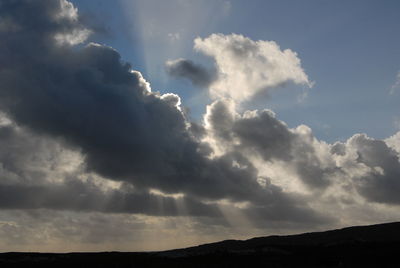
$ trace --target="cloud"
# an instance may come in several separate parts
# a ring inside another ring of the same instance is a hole
[[[168,35],[167,35],[171,42],[174,42],[179,40],[180,38],[180,33],[178,32],[176,33],[168,33]]]
[[[217,207],[211,204],[206,205],[189,197],[181,196],[167,196],[158,194],[148,190],[139,190],[125,184],[112,184],[107,180],[91,174],[85,173],[83,167],[83,156],[77,152],[66,149],[56,140],[46,137],[42,137],[30,131],[9,123],[0,127],[0,175],[1,179],[0,186],[0,209],[36,209],[43,208],[61,210],[110,212],[115,213],[139,213],[149,215],[177,216],[182,215],[220,217],[220,213]],[[183,210],[180,205],[184,206]]]
[[[223,154],[232,151],[239,151],[244,155],[262,159],[262,163],[269,163],[269,168],[277,168],[277,163],[284,163],[284,169],[279,172],[284,173],[290,173],[311,190],[327,191],[346,181],[352,184],[360,195],[369,201],[381,203],[398,204],[399,200],[397,193],[400,185],[400,164],[398,151],[398,134],[384,141],[371,138],[363,134],[356,134],[344,143],[336,143],[332,145],[316,139],[313,135],[311,129],[303,125],[291,129],[283,122],[277,119],[274,113],[270,110],[256,111],[247,111],[242,114],[236,113],[234,101],[226,100],[221,100],[215,102],[208,107],[205,117],[205,124],[209,135],[206,139],[214,147],[214,151]]]
[[[255,111],[247,111],[241,115],[235,112],[235,103],[226,99],[221,101],[217,101],[208,107],[205,117],[205,123],[211,135],[209,142],[215,146],[215,150],[223,153],[230,150],[234,150],[245,152],[245,155],[252,155],[257,154],[265,161],[273,162],[276,161],[283,161],[303,182],[311,187],[326,187],[329,183],[330,173],[334,168],[330,162],[325,159],[324,152],[326,153],[328,146],[316,140],[307,126],[300,126],[295,129],[289,129],[285,123],[277,119],[271,110]],[[319,147],[325,147],[322,151]]]
[[[189,60],[183,59],[179,59],[175,60],[171,60],[166,62],[166,72],[171,76],[177,78],[186,78],[191,81],[193,85],[205,88],[209,87],[216,79],[216,75],[215,71],[208,70],[204,67],[200,65],[196,64]]]
[[[41,137],[25,129],[9,124],[0,127],[1,143],[0,168],[0,209],[15,210],[49,209],[63,211],[118,213],[140,214],[152,216],[185,216],[214,218],[214,222],[219,222],[223,216],[221,209],[215,202],[204,203],[188,195],[168,195],[151,190],[140,190],[129,184],[113,184],[109,181],[89,173],[85,173],[82,167],[82,156],[78,153],[64,149],[56,140]],[[269,184],[267,193],[258,188],[252,189],[253,193],[259,195],[250,197],[237,190],[237,200],[251,200],[256,206],[250,203],[241,209],[227,202],[222,209],[240,210],[251,218],[257,212],[265,211],[264,215],[277,215],[264,217],[263,221],[270,221],[290,219],[302,222],[325,222],[324,218],[319,216],[293,197],[285,195],[279,187]],[[223,169],[219,175],[224,176],[230,176],[237,179],[242,175],[246,177],[251,177],[250,171],[254,172],[249,162],[239,156],[228,156],[235,160],[236,166],[232,167],[231,160],[226,156],[215,162],[224,161],[217,166],[221,167],[226,164],[232,169],[228,175]],[[295,214],[289,213],[277,217],[282,210],[293,211]],[[218,190],[211,194],[218,196],[222,193]],[[230,187],[228,180],[224,185]],[[248,189],[244,184],[236,187],[244,187]]]
[[[389,93],[391,95],[393,95],[395,92],[400,86],[400,70],[397,74],[395,83],[391,86]]]
[[[20,209],[27,210],[43,208],[57,210],[100,212],[109,213],[119,213],[140,214],[154,216],[194,216],[221,217],[221,213],[215,205],[209,204],[207,205],[190,198],[180,197],[175,198],[162,196],[153,193],[121,189],[111,190],[106,192],[94,184],[72,179],[61,184],[51,184],[34,186],[32,185],[0,185],[0,209]],[[180,208],[180,204],[184,205],[184,209]],[[73,200],[70,196],[74,196]]]
[[[176,106],[180,97],[170,95],[166,98],[157,93],[151,93],[148,85],[139,72],[132,71],[129,64],[121,62],[120,56],[114,49],[100,45],[91,43],[81,49],[72,49],[60,45],[52,37],[67,28],[75,26],[75,20],[66,19],[65,25],[53,18],[64,12],[60,4],[55,1],[40,1],[38,2],[19,2],[15,5],[7,4],[1,6],[1,13],[11,18],[19,27],[19,31],[11,35],[6,31],[1,34],[5,41],[0,46],[3,52],[12,47],[11,53],[1,53],[6,64],[0,73],[0,78],[2,82],[0,107],[15,121],[28,127],[39,133],[62,138],[74,148],[81,150],[84,155],[87,169],[115,179],[142,181],[147,186],[158,186],[154,180],[160,180],[148,174],[157,170],[162,174],[168,174],[172,163],[178,162],[185,150],[195,150],[196,144],[190,137],[183,114]],[[23,17],[19,11],[24,12],[36,8],[39,15],[28,12]],[[32,33],[31,26],[39,28],[35,35],[35,40],[31,40]],[[144,176],[148,176],[147,180],[139,179]]]
[[[391,148],[383,141],[370,138],[365,135],[355,135],[347,141],[348,151],[356,151],[357,155],[356,162],[364,166],[368,170],[360,176],[355,176],[354,180],[359,191],[363,196],[372,201],[383,203],[387,203],[400,204],[400,198],[398,194],[400,190],[400,167],[399,154]]]
[[[18,25],[18,31],[11,34],[8,30],[1,33],[0,51],[12,50],[0,55],[5,63],[0,72],[1,90],[0,108],[15,122],[42,136],[60,140],[64,146],[83,155],[82,171],[88,173],[92,172],[102,177],[130,184],[136,187],[133,195],[115,191],[113,203],[123,202],[110,211],[130,211],[134,213],[148,213],[154,203],[148,194],[137,194],[156,189],[167,194],[184,194],[186,203],[201,207],[204,202],[226,199],[230,202],[249,202],[253,205],[262,206],[268,201],[269,211],[284,201],[291,209],[310,210],[305,203],[286,195],[280,188],[272,185],[267,190],[259,185],[257,171],[247,158],[237,150],[211,158],[209,149],[192,134],[190,125],[181,109],[179,96],[172,94],[161,94],[152,91],[140,73],[132,70],[129,64],[121,61],[119,53],[110,47],[93,43],[77,48],[62,44],[55,37],[62,33],[71,33],[83,27],[75,15],[75,9],[64,1],[14,2],[10,1],[0,7],[0,13]],[[75,209],[100,210],[108,206],[110,196],[87,184],[64,182],[59,185],[3,186],[3,192],[15,193],[3,197],[4,208],[19,204],[18,209],[30,204],[33,208],[48,207],[55,203],[53,209]],[[70,204],[63,200],[75,192],[78,196],[83,191],[84,197],[81,202]],[[20,203],[14,201],[13,196],[31,196],[35,202],[21,198]],[[133,204],[143,203],[143,210],[132,209]],[[89,205],[95,203],[104,204],[101,208]],[[32,28],[38,28],[32,41]],[[165,198],[164,203],[173,202],[169,198]],[[32,8],[39,12],[31,13]]]
[[[248,100],[260,93],[267,92],[274,88],[290,83],[311,87],[312,83],[302,68],[297,53],[289,49],[282,50],[275,41],[254,41],[241,35],[233,34],[229,35],[217,34],[213,34],[206,38],[196,38],[194,42],[194,48],[198,51],[214,59],[218,70],[218,80],[211,85],[210,91],[213,98],[228,97],[233,99],[238,102]]]
[[[218,236],[223,229],[226,235],[237,234],[235,223],[247,235],[254,230],[307,230],[313,228],[397,218],[400,186],[399,133],[385,140],[373,139],[364,134],[357,134],[345,141],[331,144],[318,140],[308,126],[302,125],[291,128],[269,109],[239,112],[239,103],[287,83],[308,86],[312,84],[302,68],[296,53],[288,49],[282,51],[273,41],[254,41],[243,36],[214,34],[204,39],[196,38],[194,48],[215,59],[217,71],[213,72],[188,60],[181,59],[167,63],[167,71],[173,76],[190,79],[195,85],[209,87],[214,101],[208,106],[203,122],[195,123],[189,121],[178,94],[154,92],[142,75],[121,59],[117,51],[109,47],[86,41],[91,31],[83,25],[74,6],[65,0],[21,1],[5,0],[0,6],[0,60],[3,64],[0,68],[0,212],[11,215],[16,210],[25,215],[17,220],[21,225],[25,216],[37,212],[82,215],[82,220],[94,213],[120,219],[117,214],[134,214],[149,219],[184,218],[190,234],[194,229]],[[6,217],[0,225],[0,230],[23,230]],[[107,234],[96,240],[98,232],[87,236],[89,241],[105,241]],[[56,218],[50,228],[55,229]]]
[[[388,144],[389,148],[390,146],[393,150],[397,151],[398,154],[400,154],[400,131],[395,134],[384,141]]]
[[[76,152],[68,149],[54,139],[50,139],[47,137],[41,137],[27,130],[17,126],[11,122],[4,116],[0,117],[5,124],[0,125],[0,164],[1,184],[8,185],[44,185],[48,183],[58,183],[63,181],[65,177],[76,172],[80,172],[82,169],[83,156]]]

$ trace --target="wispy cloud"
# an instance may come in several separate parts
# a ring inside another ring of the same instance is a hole
[[[393,95],[400,87],[400,70],[397,74],[395,83],[392,85],[390,90],[389,94]]]

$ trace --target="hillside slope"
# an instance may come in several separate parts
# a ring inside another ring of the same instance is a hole
[[[400,239],[400,222],[374,225],[353,227],[335,230],[284,236],[276,236],[260,237],[247,240],[229,240],[187,248],[159,252],[137,253],[111,252],[89,253],[0,253],[0,267],[230,267],[257,266],[261,265],[267,267],[399,267]]]

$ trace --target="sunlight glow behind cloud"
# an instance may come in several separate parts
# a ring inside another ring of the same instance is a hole
[[[185,53],[184,49],[191,40],[201,31],[207,26],[221,19],[229,14],[229,2],[220,0],[214,1],[187,1],[175,0],[167,1],[145,0],[132,1],[126,0],[120,0],[121,5],[123,6],[126,13],[126,19],[132,24],[132,35],[137,35],[144,58],[146,69],[142,70],[149,75],[165,81],[163,63],[169,59]]]

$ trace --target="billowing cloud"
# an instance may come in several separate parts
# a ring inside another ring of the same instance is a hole
[[[212,70],[208,70],[204,67],[193,62],[189,60],[183,59],[179,59],[175,60],[171,60],[166,62],[166,72],[171,76],[177,78],[186,78],[190,80],[193,85],[205,88],[209,87],[213,83],[217,76],[216,72]]]
[[[196,150],[196,142],[191,139],[184,116],[177,106],[180,97],[170,94],[164,96],[150,92],[150,88],[139,72],[132,71],[129,64],[121,63],[119,54],[111,48],[91,43],[82,49],[76,50],[60,45],[52,38],[71,23],[67,16],[67,26],[52,23],[58,12],[63,12],[61,2],[47,1],[29,2],[20,2],[14,6],[2,5],[2,13],[10,17],[19,28],[16,33],[2,32],[5,41],[0,45],[3,51],[12,46],[12,53],[1,54],[7,64],[0,73],[0,78],[2,82],[0,107],[14,120],[36,131],[64,139],[67,143],[83,152],[88,170],[93,170],[105,176],[116,179],[141,181],[143,185],[159,187],[155,180],[165,180],[150,174],[157,170],[162,174],[170,174],[175,169],[171,165],[178,163],[184,154]],[[32,45],[30,26],[35,23],[42,32],[35,33],[36,41]],[[38,16],[31,13],[28,7],[41,9]],[[30,12],[21,16],[17,11],[26,9]],[[11,18],[14,12],[18,14]]]
[[[74,32],[75,28],[82,28],[74,14],[75,9],[63,1],[57,2],[52,1],[22,2],[1,6],[1,13],[19,27],[17,32],[3,31],[1,35],[5,41],[0,44],[1,51],[12,48],[12,53],[1,55],[6,63],[0,73],[0,80],[2,81],[0,107],[14,121],[41,135],[49,136],[61,140],[65,146],[80,152],[84,158],[83,165],[85,172],[93,172],[103,177],[132,184],[135,188],[143,190],[156,189],[166,193],[179,193],[202,200],[216,200],[227,199],[233,202],[248,202],[256,204],[286,202],[289,207],[302,207],[306,208],[306,204],[297,201],[284,194],[279,188],[272,185],[270,189],[265,189],[257,182],[257,171],[244,155],[236,151],[210,158],[209,150],[204,149],[209,145],[199,142],[190,131],[190,125],[179,107],[180,101],[178,95],[153,93],[139,72],[132,70],[130,65],[121,61],[120,56],[114,49],[101,45],[90,43],[81,49],[74,49],[59,43],[56,37],[60,32]],[[57,188],[34,189],[46,196],[62,191],[69,192],[70,188]],[[32,24],[41,30],[35,34],[35,42],[31,46]],[[32,8],[36,8],[41,16],[33,15],[28,12]],[[30,194],[30,189],[17,188]]]
[[[275,41],[254,41],[241,35],[233,34],[229,35],[217,34],[213,34],[206,38],[196,38],[194,48],[198,51],[213,58],[216,63],[218,74],[218,80],[211,85],[210,91],[213,98],[228,97],[238,101],[248,100],[257,94],[270,91],[272,89],[288,83],[292,83],[311,87],[312,83],[302,68],[300,60],[295,52],[289,49],[282,50]]]
[[[241,115],[235,111],[235,104],[230,100],[215,101],[209,106],[205,118],[205,124],[210,134],[206,139],[214,147],[216,152],[223,153],[230,151],[240,151],[246,155],[259,157],[263,161],[271,164],[271,168],[278,163],[284,163],[284,168],[281,172],[292,173],[293,177],[298,179],[311,190],[329,190],[329,188],[347,181],[357,190],[359,194],[368,200],[381,203],[398,203],[399,179],[400,164],[398,151],[398,133],[386,141],[373,139],[363,134],[357,134],[344,143],[336,143],[332,145],[317,140],[313,135],[311,129],[304,125],[291,129],[283,122],[277,119],[274,113],[270,110],[258,111],[248,111]]]
[[[400,154],[400,131],[394,135],[385,140],[385,141],[388,145],[390,147],[396,151],[397,151],[398,154]]]
[[[49,209],[65,211],[116,213],[126,213],[141,214],[153,216],[180,216],[209,217],[213,218],[218,222],[224,217],[217,202],[204,203],[191,197],[180,194],[174,195],[167,195],[151,189],[145,190],[136,189],[133,185],[125,183],[116,183],[86,172],[82,166],[83,157],[78,153],[64,148],[54,139],[41,137],[27,129],[20,128],[9,122],[6,118],[2,117],[5,123],[0,127],[1,147],[0,163],[1,167],[0,174],[1,179],[0,188],[0,209],[12,210],[19,209],[25,210],[40,209]],[[239,209],[250,217],[255,216],[255,211],[262,212],[267,216],[259,218],[265,221],[283,220],[287,218],[295,219],[300,222],[321,222],[325,219],[316,215],[310,210],[305,207],[301,208],[295,198],[283,194],[280,188],[270,184],[267,192],[254,189],[253,193],[258,192],[258,196],[237,196],[238,200],[251,200],[258,206],[247,205]],[[251,173],[247,173],[246,169],[252,170],[251,164],[238,156],[227,156],[218,160],[230,165],[230,157],[235,160],[235,165],[250,165],[250,168],[236,166],[231,172],[232,177],[236,173],[243,173],[251,178]],[[236,209],[226,202],[223,206],[224,209]],[[295,213],[286,213],[277,217],[282,210],[292,211]],[[218,189],[213,195],[220,195]],[[268,201],[268,206],[263,205]]]
[[[120,213],[139,213],[149,215],[177,216],[182,215],[220,217],[220,213],[217,207],[211,203],[207,205],[182,195],[161,195],[149,190],[139,190],[127,184],[113,182],[92,174],[84,172],[83,163],[83,156],[79,153],[65,148],[54,139],[41,137],[30,131],[8,123],[0,127],[0,175],[1,179],[0,186],[0,209],[36,209],[43,208],[61,210],[84,211],[94,211]]]
[[[400,198],[398,194],[400,190],[400,167],[399,154],[391,148],[383,141],[370,138],[365,135],[359,135],[354,136],[348,140],[347,145],[348,154],[352,153],[358,157],[355,160],[358,164],[363,166],[367,170],[361,175],[355,175],[354,182],[359,192],[369,200],[382,203],[391,203],[400,204]]]
[[[324,187],[328,185],[331,171],[335,170],[332,159],[330,162],[326,157],[328,147],[325,143],[321,143],[314,138],[310,129],[306,126],[300,126],[295,129],[289,129],[285,123],[277,119],[271,110],[255,111],[248,111],[241,115],[235,112],[235,104],[231,101],[217,101],[208,107],[207,113],[205,117],[206,124],[211,134],[210,143],[216,146],[216,151],[224,152],[230,150],[245,151],[247,156],[257,154],[265,161],[273,162],[276,161],[283,161],[304,183],[313,187]]]

